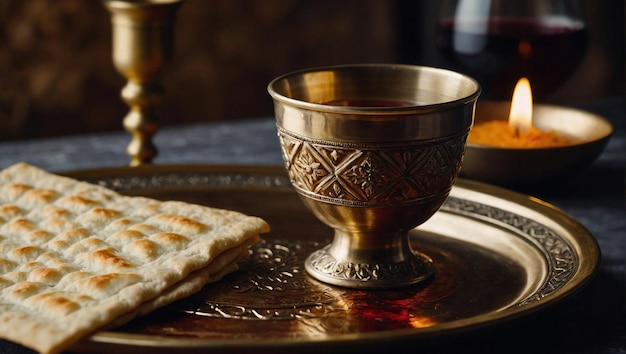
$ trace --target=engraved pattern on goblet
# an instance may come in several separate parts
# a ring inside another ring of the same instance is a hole
[[[295,188],[308,197],[340,205],[358,205],[362,206],[418,203],[424,199],[448,193],[456,178],[462,162],[463,152],[467,134],[461,134],[444,140],[438,139],[416,141],[399,144],[362,144],[340,143],[309,139],[292,134],[280,128],[278,134],[286,169]]]

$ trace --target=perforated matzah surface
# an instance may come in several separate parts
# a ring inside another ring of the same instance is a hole
[[[192,273],[201,273],[220,255],[233,254],[212,265],[212,273],[218,273],[242,252],[236,248],[247,247],[257,241],[260,233],[269,231],[268,225],[261,219],[234,212],[174,201],[163,202],[141,197],[127,197],[101,187],[54,175],[25,164],[17,164],[0,172],[0,337],[23,344],[44,353],[59,352],[75,341],[117,319],[137,311],[140,306],[166,293]]]

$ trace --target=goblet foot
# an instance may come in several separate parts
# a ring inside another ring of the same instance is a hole
[[[323,282],[349,288],[376,289],[411,286],[428,280],[434,273],[432,259],[422,253],[411,251],[404,260],[398,262],[390,261],[356,262],[344,259],[340,260],[336,258],[328,251],[331,245],[325,247],[310,254],[305,262],[305,268],[309,275]]]

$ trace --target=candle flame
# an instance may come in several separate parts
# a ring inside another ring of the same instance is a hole
[[[508,123],[510,128],[514,130],[518,134],[525,134],[532,128],[532,113],[533,109],[532,94],[531,88],[528,79],[523,77],[517,83],[514,89]]]

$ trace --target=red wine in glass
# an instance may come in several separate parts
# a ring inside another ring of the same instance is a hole
[[[545,100],[566,82],[578,67],[584,57],[587,47],[587,30],[583,21],[560,16],[546,17],[491,17],[484,19],[457,19],[450,17],[440,19],[438,25],[437,44],[441,52],[448,61],[447,66],[454,70],[460,71],[477,79],[483,88],[483,98],[510,100],[516,82],[522,77],[527,77],[531,83],[534,99],[538,101]]]

